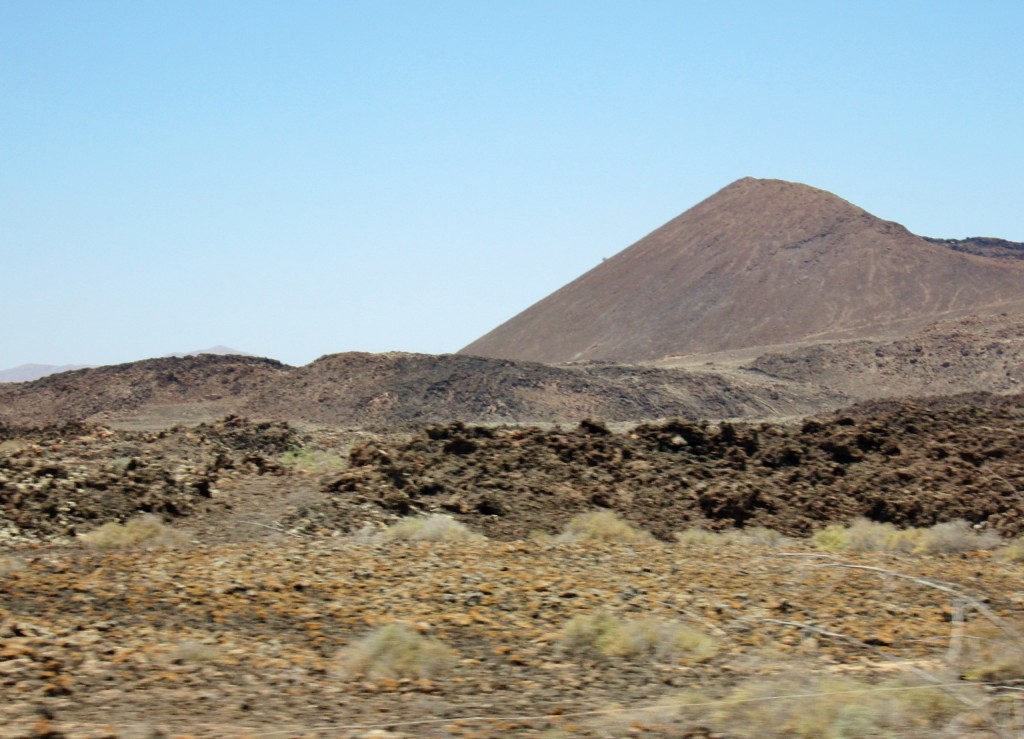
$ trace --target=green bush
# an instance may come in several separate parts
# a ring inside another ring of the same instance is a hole
[[[845,738],[851,739],[869,736],[899,736],[911,729],[939,728],[959,712],[963,706],[940,689],[935,687],[906,685],[906,690],[876,692],[871,685],[853,679],[838,677],[816,677],[805,680],[783,679],[747,683],[734,690],[711,713],[712,724],[728,731],[760,733],[770,726],[777,736]]]

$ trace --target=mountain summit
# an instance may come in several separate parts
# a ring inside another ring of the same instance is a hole
[[[648,361],[672,356],[819,340],[903,335],[937,319],[1024,309],[1024,262],[963,253],[913,234],[899,224],[885,221],[826,191],[787,181],[745,178],[731,184],[461,350],[465,354],[554,363],[577,360]]]

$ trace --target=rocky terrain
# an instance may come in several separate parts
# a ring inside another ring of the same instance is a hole
[[[1021,245],[996,239],[925,240],[822,191],[793,183],[747,179],[737,182],[456,355],[331,353],[301,368],[243,355],[166,357],[0,385],[0,737],[480,737],[1012,737],[1024,734],[1024,302]]]
[[[965,239],[939,239],[927,238],[928,241],[949,247],[957,251],[983,256],[1010,259],[1024,259],[1024,243],[1008,241],[1008,240],[990,237],[972,237]]]
[[[916,528],[959,519],[1010,538],[1024,534],[1024,396],[976,395],[915,402],[873,402],[788,424],[745,424],[674,421],[626,426],[614,431],[595,420],[564,428],[468,426],[459,422],[427,426],[418,432],[381,435],[327,430],[301,432],[288,425],[230,417],[217,423],[152,432],[119,431],[84,425],[0,430],[0,509],[10,541],[44,541],[79,534],[102,523],[152,512],[188,526],[214,526],[206,535],[228,536],[227,520],[238,518],[299,534],[352,534],[368,523],[388,523],[412,514],[448,513],[493,539],[517,540],[538,532],[554,534],[576,513],[607,508],[666,541],[687,529],[722,530],[761,526],[792,536],[806,536],[828,524],[860,517]],[[276,504],[280,516],[266,518]]]
[[[215,423],[142,432],[79,424],[0,430],[0,498],[5,525],[0,563],[1,736],[102,737],[201,736],[447,737],[792,736],[799,725],[817,737],[859,726],[903,736],[1009,736],[1020,730],[1013,686],[1024,671],[1001,658],[1022,648],[1011,625],[1022,608],[1021,563],[996,553],[823,555],[805,535],[857,516],[918,527],[958,519],[1012,538],[1024,528],[1024,396],[979,395],[914,402],[874,402],[787,424],[739,424],[677,421],[609,427],[594,420],[563,428],[473,426],[449,423],[385,435],[227,418]],[[669,627],[697,630],[700,651],[582,648],[568,634],[593,615],[660,633]],[[445,646],[408,669],[345,668],[365,636],[392,622]],[[142,512],[160,514],[180,537],[169,546],[98,549],[77,535]],[[661,539],[592,543],[554,537],[575,514],[609,509]],[[410,514],[445,512],[487,538],[444,542],[390,541],[378,533]],[[777,733],[759,727],[761,712],[743,713],[748,700],[780,716]],[[733,538],[686,538],[693,530],[750,531]],[[795,538],[768,537],[757,526],[770,526]]]
[[[829,523],[861,517],[915,528],[960,519],[1013,537],[1024,531],[1024,396],[955,398],[930,407],[898,403],[849,408],[841,415],[785,426],[771,424],[745,425],[674,422],[640,425],[617,434],[592,421],[571,430],[494,429],[456,424],[431,427],[407,441],[387,444],[369,440],[351,450],[350,468],[326,483],[330,508],[346,509],[353,502],[370,502],[398,513],[449,512],[496,539],[526,538],[531,531],[552,532],[575,514],[598,507],[612,510],[665,540],[690,527],[717,530],[762,526],[793,536],[805,536]],[[302,514],[321,525],[331,517],[309,509]]]
[[[979,555],[871,555],[825,558],[797,541],[774,548],[751,542],[702,546],[671,544],[557,544],[538,542],[395,543],[384,545],[347,539],[281,539],[192,547],[99,551],[77,547],[23,551],[0,579],[0,735],[11,737],[681,737],[822,736],[993,737],[1019,735],[1019,692],[998,689],[1019,673],[994,656],[1014,647],[1013,637],[991,626],[1020,615],[1022,565]],[[565,636],[568,623],[597,612],[627,623],[681,624],[702,636],[700,653],[669,658],[631,653],[616,657],[574,649]],[[450,649],[421,664],[423,674],[351,674],[344,656],[368,634],[389,623],[401,623]]]
[[[456,419],[487,423],[576,421],[588,415],[619,421],[680,416],[688,418],[798,415],[842,402],[846,397],[821,388],[755,375],[727,378],[716,373],[595,363],[563,367],[454,355],[345,353],[325,356],[304,367],[293,368],[270,359],[231,356],[157,359],[54,375],[29,383],[0,385],[0,422],[17,425],[88,421],[124,427],[158,429],[182,422],[212,421],[232,412],[259,419],[280,419],[295,423],[385,429]]]
[[[1024,314],[1006,314],[992,317],[975,316],[938,322],[904,337],[890,340],[867,340],[809,345],[761,354],[751,361],[738,363],[745,369],[763,373],[773,378],[826,389],[838,395],[861,399],[887,397],[913,397],[956,394],[971,389],[1002,393],[1019,392],[1024,386]]]
[[[806,343],[768,350],[753,348],[640,365],[588,362],[552,365],[457,355],[383,354],[351,353],[328,355],[304,367],[291,367],[269,359],[237,356],[166,358],[58,374],[32,382],[0,385],[0,422],[18,425],[82,421],[132,429],[163,429],[177,423],[212,422],[230,413],[263,420],[284,420],[302,426],[328,426],[385,430],[458,420],[471,423],[575,423],[587,416],[619,423],[680,417],[687,419],[779,419],[839,408],[857,400],[980,392],[1013,393],[1024,387],[1024,313],[941,320],[900,338]]]

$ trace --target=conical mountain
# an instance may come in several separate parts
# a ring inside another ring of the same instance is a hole
[[[461,350],[465,354],[554,363],[579,360],[638,362],[674,356],[817,340],[902,335],[940,318],[1024,309],[1024,262],[961,253],[913,234],[899,224],[882,220],[826,191],[791,182],[745,178],[735,182]]]

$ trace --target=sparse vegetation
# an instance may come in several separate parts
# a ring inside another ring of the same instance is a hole
[[[293,470],[302,472],[321,473],[335,472],[342,469],[346,466],[345,460],[339,453],[321,449],[306,447],[296,447],[283,453],[279,460],[282,465]]]
[[[763,527],[753,527],[717,532],[702,529],[689,529],[676,533],[675,537],[677,542],[681,545],[688,548],[716,548],[721,546],[749,544],[770,547],[778,547],[789,541],[785,536],[775,530]]]
[[[1024,538],[1017,538],[998,551],[997,556],[1005,561],[1016,562],[1024,561]]]
[[[619,517],[613,511],[603,510],[578,515],[571,519],[562,533],[554,540],[562,542],[609,542],[631,544],[653,542],[654,538],[647,532],[633,526]]]
[[[386,541],[416,541],[453,542],[482,541],[485,537],[474,532],[460,522],[447,515],[433,514],[425,517],[406,518],[392,525],[381,533],[381,537]]]
[[[940,687],[898,679],[875,685],[850,678],[835,676],[811,676],[803,678],[782,678],[748,681],[719,698],[691,691],[671,696],[645,709],[624,712],[621,716],[602,720],[602,729],[615,729],[619,725],[644,724],[652,721],[695,727],[726,736],[795,737],[836,739],[936,735],[957,720],[969,720],[965,705]]]
[[[0,555],[0,577],[16,572],[24,571],[27,567],[24,561],[18,557],[10,555]]]
[[[118,548],[136,545],[157,546],[182,546],[188,544],[188,538],[182,533],[165,524],[159,517],[150,513],[130,519],[124,523],[111,522],[79,537],[87,544],[97,548]]]
[[[446,673],[455,665],[457,655],[453,650],[436,639],[425,636],[402,624],[390,624],[380,628],[341,651],[337,660],[338,673],[344,677],[365,676],[373,679],[388,678],[434,678]]]
[[[560,636],[560,647],[564,654],[602,656],[610,658],[647,658],[661,662],[701,662],[711,658],[718,650],[712,638],[679,622],[651,617],[623,620],[607,612],[603,611],[591,614],[578,615],[565,624]]]
[[[896,682],[876,687],[854,679],[838,677],[816,677],[804,681],[787,679],[748,682],[735,690],[709,713],[712,724],[725,730],[763,735],[766,728],[777,736],[832,737],[898,736],[909,730],[938,729],[963,710],[963,705],[937,687]]]
[[[863,519],[857,519],[849,525],[833,524],[815,533],[811,539],[818,549],[834,552],[851,551],[878,551],[926,554],[949,553],[995,549],[1001,540],[995,533],[975,531],[966,521],[940,523],[928,528],[917,528],[901,529],[891,524],[874,522]]]
[[[185,640],[178,643],[175,647],[167,656],[168,661],[177,664],[183,664],[207,662],[217,660],[222,654],[222,650],[215,644],[194,640]]]
[[[679,544],[687,548],[715,548],[731,544],[735,538],[735,532],[731,531],[723,532],[718,532],[697,528],[691,528],[675,533],[675,539]]]
[[[1019,636],[1019,631],[1013,633],[994,624],[981,622],[973,625],[968,636],[964,641],[964,649],[960,663],[963,667],[963,674],[966,679],[988,682],[1018,681],[1024,678],[1024,643]]]

